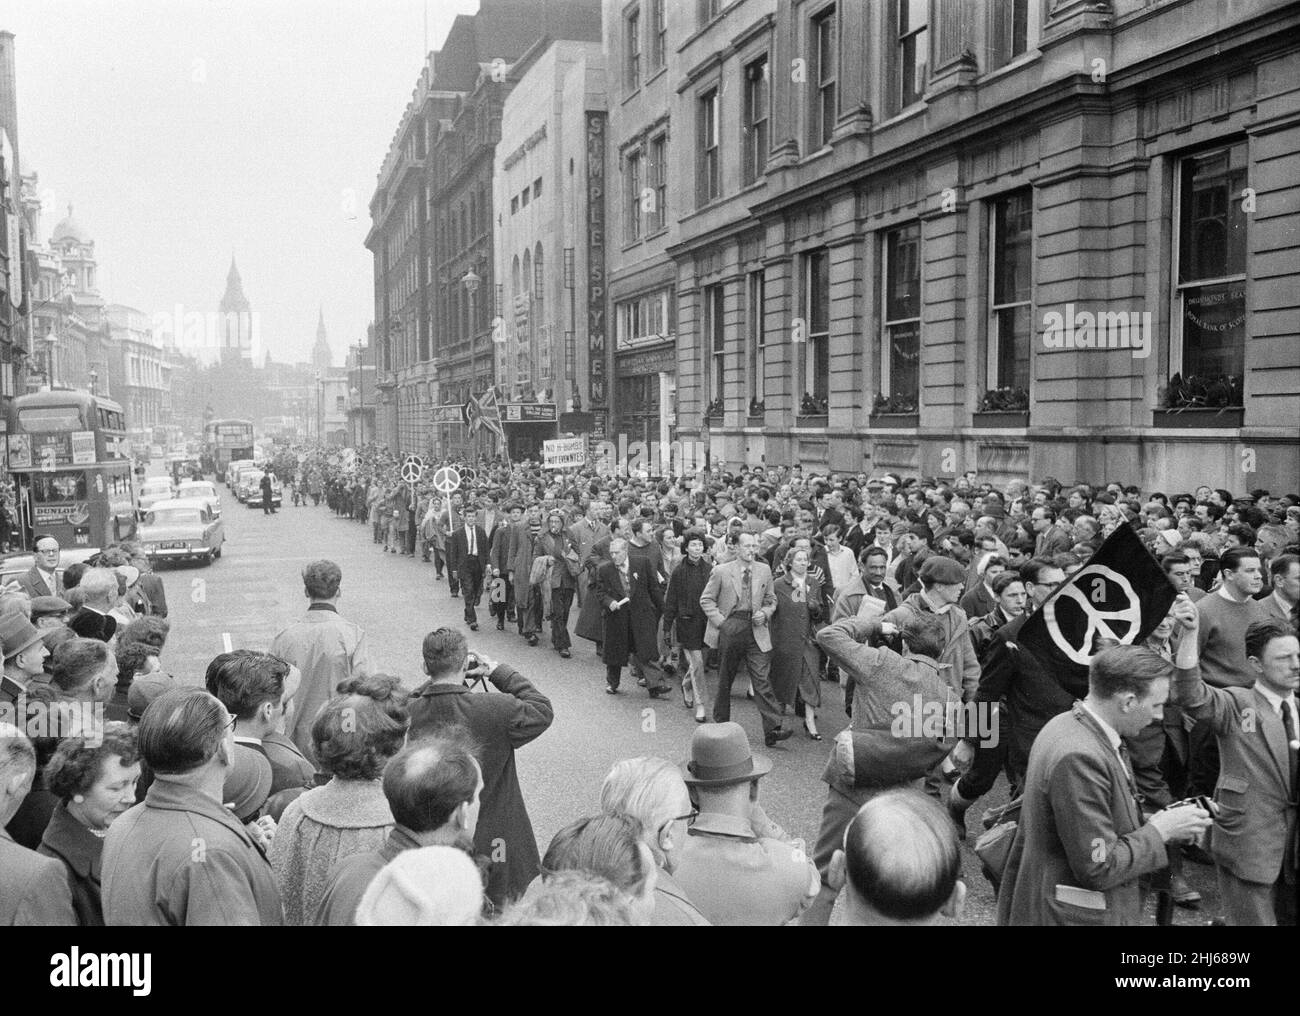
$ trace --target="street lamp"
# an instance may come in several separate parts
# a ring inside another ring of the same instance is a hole
[[[44,339],[47,345],[47,362],[46,366],[47,380],[50,389],[54,389],[57,357],[56,356],[56,348],[59,342],[58,337],[51,326]]]
[[[317,428],[316,435],[319,442],[324,443],[323,426],[323,391],[322,372],[318,370],[315,373],[315,378],[317,390]]]
[[[473,394],[476,379],[475,356],[475,329],[477,317],[476,294],[482,279],[471,266],[461,280],[470,298],[470,313],[469,317],[470,331],[469,339],[470,347],[470,359],[469,363],[470,371],[470,394]]]
[[[358,400],[361,393],[355,385],[350,388],[350,395],[353,405],[356,418],[364,435],[364,405],[358,405]],[[354,446],[363,443],[363,438],[359,440],[357,434],[358,424],[354,424],[353,429],[353,436]]]

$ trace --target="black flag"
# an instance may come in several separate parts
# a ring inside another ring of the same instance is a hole
[[[1021,628],[1016,641],[1028,648],[1050,670],[1058,674],[1066,683],[1086,686],[1089,659],[1102,647],[1095,647],[1097,638],[1112,638],[1123,644],[1140,644],[1166,616],[1178,593],[1160,566],[1127,523],[1122,523],[1078,572],[1061,584]]]

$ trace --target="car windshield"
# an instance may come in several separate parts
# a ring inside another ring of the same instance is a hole
[[[152,525],[197,525],[201,524],[200,512],[196,509],[190,508],[173,508],[148,512],[143,523],[147,526]]]
[[[177,490],[181,496],[214,496],[215,492],[213,488],[210,484],[184,484]]]

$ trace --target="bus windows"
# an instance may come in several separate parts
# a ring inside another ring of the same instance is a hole
[[[86,500],[87,496],[86,475],[84,471],[71,472],[35,473],[31,475],[31,485],[35,504],[42,504]]]

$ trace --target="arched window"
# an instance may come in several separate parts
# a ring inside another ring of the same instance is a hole
[[[532,276],[532,255],[530,251],[525,250],[522,262],[522,273],[521,282],[522,288],[518,291],[521,295],[531,293],[533,285]]]
[[[511,294],[512,298],[520,294],[520,260],[517,254],[513,258],[512,262],[511,279]]]
[[[545,292],[544,271],[544,257],[542,245],[539,240],[535,246],[534,261],[534,275],[533,282],[534,296],[538,301],[542,301]]]
[[[481,219],[476,225],[476,230],[480,235],[488,230],[489,226],[489,208],[487,196],[484,185],[480,184],[478,190],[478,206]]]

